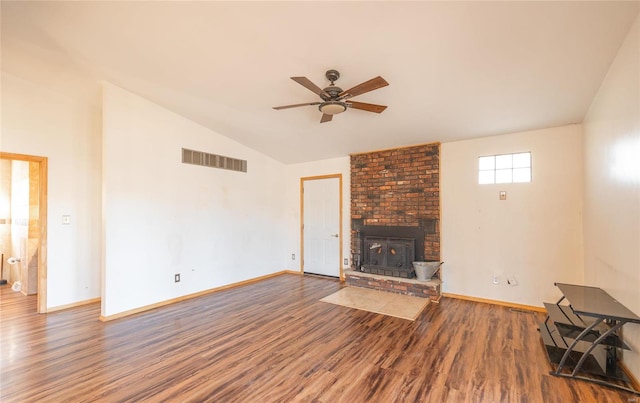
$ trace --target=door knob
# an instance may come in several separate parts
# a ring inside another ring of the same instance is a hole
[[[339,234],[334,234],[336,235],[331,235],[331,237],[335,237],[338,238],[339,236]]]

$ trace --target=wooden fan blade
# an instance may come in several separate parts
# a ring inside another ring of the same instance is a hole
[[[362,83],[354,87],[339,94],[339,98],[348,98],[357,96],[370,91],[389,85],[382,77],[379,76],[372,79]]]
[[[273,109],[278,110],[291,108],[303,106],[319,105],[321,103],[319,102],[313,102],[309,103],[306,103],[296,104],[281,106],[273,107]]]
[[[326,92],[317,86],[307,78],[305,77],[291,77],[291,79],[295,81],[311,91],[322,97],[331,97]]]
[[[347,105],[354,109],[357,109],[371,112],[380,113],[384,111],[387,107],[388,106],[366,103],[359,102],[353,101],[349,101],[348,100]]]
[[[322,118],[321,119],[320,123],[330,122],[332,119],[333,115],[327,114],[323,114]]]

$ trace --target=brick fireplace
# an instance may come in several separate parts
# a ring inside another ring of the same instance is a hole
[[[364,263],[365,255],[372,252],[365,248],[365,237],[396,238],[415,238],[415,260],[440,261],[440,226],[439,157],[440,143],[430,144],[351,155],[351,238],[352,270],[360,271]]]

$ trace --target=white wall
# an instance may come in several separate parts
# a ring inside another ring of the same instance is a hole
[[[593,101],[584,123],[584,204],[585,284],[601,287],[635,313],[640,316],[640,42],[639,22],[637,18],[634,24]],[[626,325],[624,331],[624,336],[635,352],[624,351],[624,362],[640,380],[640,325]]]
[[[300,198],[300,179],[304,177],[310,177],[335,174],[342,174],[342,195],[343,199],[342,210],[342,261],[347,257],[351,265],[350,240],[350,157],[343,157],[306,163],[286,165],[286,208],[287,258],[287,270],[300,271],[300,250],[300,228],[301,223]],[[293,253],[296,257],[295,261],[290,258]]]
[[[562,127],[441,144],[441,180],[442,222],[443,292],[542,307],[543,302],[555,302],[560,294],[553,282],[583,283],[581,195],[581,125],[571,125]],[[478,185],[478,156],[522,152],[532,152],[532,183]],[[506,281],[508,276],[514,276],[520,285],[510,286]],[[499,191],[507,191],[507,200],[499,201]],[[500,285],[492,285],[492,275],[499,276]]]
[[[102,316],[107,316],[178,297],[280,271],[285,268],[284,165],[129,92],[106,83],[103,89],[103,207],[104,244]],[[247,160],[248,174],[180,163],[182,147]],[[174,273],[181,273],[181,283],[174,283]]]
[[[13,75],[2,72],[1,102],[2,100],[0,147],[3,152],[33,155],[48,157],[48,246],[47,307],[49,308],[100,297],[100,113],[83,104]],[[71,225],[61,225],[61,215],[71,215]]]

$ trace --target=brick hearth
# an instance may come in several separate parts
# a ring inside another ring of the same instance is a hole
[[[441,295],[441,280],[436,278],[429,281],[419,281],[415,279],[404,279],[377,275],[351,270],[345,270],[345,281],[348,286],[366,288],[406,295],[427,298],[434,302],[439,302]]]

